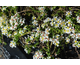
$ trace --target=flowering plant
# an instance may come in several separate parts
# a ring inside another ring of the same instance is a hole
[[[78,40],[76,39],[80,39],[80,32],[79,30],[80,26],[76,24],[79,23],[80,23],[80,17],[76,11],[70,10],[65,12],[65,11],[62,9],[66,7],[59,7],[58,11],[57,12],[55,11],[57,7],[56,6],[50,7],[45,6],[41,7],[43,6],[37,7],[38,6],[34,7],[30,7],[32,6],[28,7],[27,5],[26,10],[24,10],[19,12],[17,9],[19,8],[15,6],[2,6],[0,12],[1,12],[0,21],[0,30],[1,36],[6,35],[4,36],[8,36],[6,37],[13,39],[10,42],[10,47],[12,48],[16,48],[17,45],[21,45],[19,44],[22,43],[22,47],[23,47],[25,52],[29,54],[29,53],[33,53],[34,55],[33,54],[33,59],[51,59],[55,58],[60,54],[60,50],[64,49],[64,45],[70,44],[73,46],[71,47],[79,48],[80,46],[80,44]],[[61,17],[57,14],[62,13],[63,13]],[[73,17],[73,14],[71,13],[76,13],[74,14],[78,16]],[[31,17],[29,21],[29,24],[27,21],[29,17]],[[50,15],[49,11],[53,12]],[[3,40],[2,42],[0,38],[0,42],[3,43]],[[24,14],[20,14],[22,13],[24,12]],[[21,42],[18,41],[21,40]],[[72,40],[73,38],[73,42]],[[12,10],[9,10],[10,9]]]

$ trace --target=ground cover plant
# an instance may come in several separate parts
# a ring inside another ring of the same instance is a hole
[[[79,11],[80,7],[78,6],[72,6],[74,7],[68,6],[1,6],[0,9],[0,34],[1,32],[0,37],[0,43],[5,44],[7,44],[4,40],[3,36],[7,36],[5,37],[12,39],[8,42],[10,42],[10,45],[8,45],[12,48],[16,48],[17,46],[21,46],[23,47],[25,52],[27,53],[25,54],[29,54],[32,53],[33,60],[34,59],[53,59],[74,58],[72,59],[76,58],[80,58],[79,51],[80,51],[79,47],[80,49],[80,9]],[[73,56],[71,57],[67,55],[72,54]]]

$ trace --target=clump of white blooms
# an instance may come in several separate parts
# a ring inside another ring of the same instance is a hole
[[[63,18],[56,16],[51,17],[53,18],[47,17],[43,18],[41,21],[41,26],[39,23],[37,19],[38,19],[37,17],[33,16],[32,17],[32,24],[34,24],[30,27],[34,26],[35,29],[32,28],[32,31],[30,31],[28,38],[25,38],[25,41],[24,41],[26,45],[30,45],[30,44],[34,43],[35,39],[36,38],[38,37],[39,44],[40,43],[44,44],[43,45],[48,43],[46,42],[51,42],[52,44],[53,45],[57,47],[59,47],[61,42],[59,42],[63,39],[68,43],[70,43],[71,39],[73,39],[72,43],[72,47],[75,47],[80,48],[80,44],[78,40],[77,42],[77,39],[80,39],[80,33],[76,33],[78,32],[76,31],[74,26],[73,25],[73,21],[69,20],[71,19],[66,20],[66,19],[61,19]],[[0,25],[1,33],[6,36],[10,38],[11,37],[13,37],[19,34],[20,35],[24,35],[22,34],[29,32],[25,30],[28,30],[27,27],[28,29],[27,25],[23,25],[25,24],[25,19],[19,16],[17,12],[15,15],[11,16],[12,17],[8,20],[7,21],[7,16],[3,15],[4,16],[0,17]],[[33,59],[44,59],[43,57],[43,53],[42,52],[38,50],[38,52],[37,50],[33,56]],[[45,7],[38,7],[38,9],[40,13],[41,18],[43,15],[44,17],[45,11]],[[11,41],[10,42],[10,47],[13,48],[15,47],[16,49],[16,42],[13,41],[14,39]],[[65,15],[66,15],[66,18],[67,18],[71,17],[72,13],[71,11],[67,11]],[[80,16],[77,16],[76,21],[77,19],[77,23],[80,23]],[[3,7],[1,8],[2,12],[4,12],[8,6],[7,7]],[[23,50],[27,53],[28,53],[28,49],[26,48]],[[47,56],[45,59],[51,59],[51,56]],[[19,29],[17,28],[21,26],[25,26],[23,28]],[[63,36],[63,34],[68,34],[70,36]],[[53,54],[56,56],[57,56],[57,53]],[[11,6],[14,8],[15,8],[15,6]],[[31,46],[34,48],[35,48],[35,46]],[[13,34],[9,33],[12,32],[13,32]],[[57,34],[60,33],[61,32],[62,34]],[[57,59],[59,58],[54,58]],[[56,34],[54,34],[55,32]]]
[[[17,13],[13,16],[11,16],[10,23],[11,27],[10,25],[10,30],[14,30],[18,28],[17,27],[20,23],[21,27],[24,23],[25,19],[20,18],[22,17],[19,18]]]
[[[42,52],[38,50],[38,52],[37,50],[33,56],[33,59],[41,59],[43,56]]]

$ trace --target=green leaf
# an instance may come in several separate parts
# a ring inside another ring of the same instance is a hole
[[[72,10],[71,6],[70,8],[69,6],[69,10]]]

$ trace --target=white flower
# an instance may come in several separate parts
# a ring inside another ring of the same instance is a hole
[[[74,43],[77,44],[79,42],[75,39],[74,38]]]
[[[10,24],[13,25],[13,21],[11,20],[10,19]]]
[[[58,33],[55,37],[57,38],[55,39],[59,39],[60,34],[59,36]]]
[[[16,22],[15,25],[18,25],[20,23]]]
[[[6,10],[6,7],[4,7],[1,9],[2,11]]]
[[[45,26],[44,22],[41,26],[43,29]]]
[[[39,12],[44,12],[45,8],[43,7],[39,7],[37,8],[41,11]]]
[[[12,41],[10,41],[10,46],[11,48],[15,47],[16,49],[16,42]]]
[[[62,23],[61,22],[61,20],[57,19],[56,22],[58,24]]]
[[[50,34],[49,31],[51,30],[48,28],[46,28],[45,31],[46,34]]]
[[[57,17],[53,17],[53,20],[56,21],[57,21]]]
[[[78,15],[76,19],[77,19],[78,22],[80,19],[80,17]]]
[[[80,17],[78,15],[77,17],[76,20],[77,18],[77,23],[80,23]]]
[[[71,11],[67,11],[66,14],[67,17],[69,17],[73,14],[72,13]]]
[[[59,41],[58,41],[55,39],[56,42],[54,43],[58,48],[59,44]]]
[[[7,37],[10,37],[11,35],[12,34],[7,34]]]
[[[80,20],[78,20],[77,23],[80,23]]]
[[[47,17],[46,19],[47,21],[51,21],[51,18]]]
[[[48,40],[48,37],[49,39],[48,34],[44,34],[45,38],[47,38]]]
[[[39,33],[37,33],[36,32],[35,37],[39,36]]]
[[[77,47],[80,48],[80,44],[77,44]]]
[[[25,22],[24,23],[25,19],[21,20],[23,19],[20,19],[20,23],[22,26]]]
[[[75,31],[74,27],[72,27],[71,32],[74,33],[75,33]]]
[[[76,34],[74,33],[69,35],[73,38],[76,38]]]
[[[55,28],[59,27],[59,24],[55,24]]]
[[[73,46],[71,47],[76,47],[75,43],[71,45]]]
[[[11,29],[9,30],[15,30],[14,26],[13,26],[9,28]]]
[[[14,35],[17,35],[17,31],[16,32],[15,30]]]
[[[32,20],[35,20],[37,18],[34,16],[33,15]]]
[[[61,23],[62,19],[60,16],[58,19]]]
[[[80,33],[77,33],[76,35],[77,36],[75,37],[80,39]]]
[[[69,44],[70,40],[67,36],[66,38],[66,42],[68,42]]]
[[[58,47],[59,46],[59,42],[58,39],[54,39],[53,42],[54,45]]]
[[[71,33],[71,28],[66,26],[65,25],[63,32],[69,34]]]
[[[26,30],[27,25],[26,27],[25,25],[23,29]]]
[[[38,21],[36,20],[35,19],[32,23],[32,24],[37,26],[38,25]]]
[[[40,36],[40,40],[43,44],[45,40],[45,36]]]
[[[45,19],[45,20],[42,21],[45,23],[49,22]]]
[[[23,30],[20,30],[19,33],[20,34],[22,35],[24,32]]]
[[[50,22],[50,24],[52,27],[55,23],[56,22]]]
[[[31,40],[35,39],[34,38],[34,34],[31,34],[30,39]]]
[[[40,30],[40,28],[38,26],[36,30],[38,33]]]
[[[68,27],[69,26],[73,23],[69,20],[65,23],[68,23]]]

